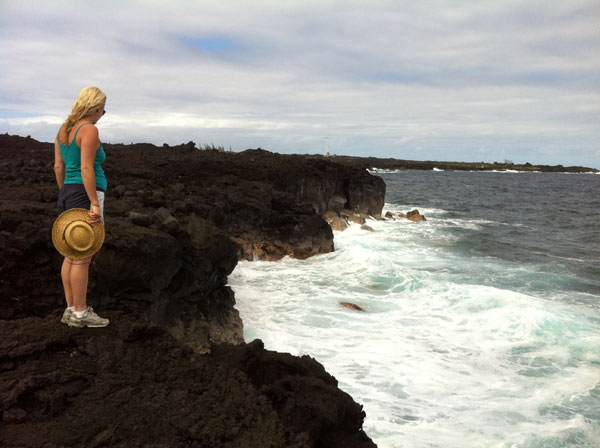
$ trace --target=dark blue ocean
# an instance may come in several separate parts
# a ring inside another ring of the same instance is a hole
[[[230,278],[245,327],[245,340],[261,338],[269,349],[314,356],[367,411],[364,429],[380,447],[600,447],[600,176],[591,174],[406,171],[380,174],[388,186],[384,211],[405,212],[417,208],[428,220],[417,224],[405,220],[368,222],[375,232],[367,232],[354,225],[344,232],[335,232],[335,252],[302,260],[285,259],[278,262],[241,262]],[[362,313],[339,306],[340,301],[357,303],[368,311]]]

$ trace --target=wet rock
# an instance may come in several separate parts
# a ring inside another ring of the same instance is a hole
[[[344,306],[344,307],[358,311],[364,311],[366,310],[362,307],[360,307],[360,306],[350,302],[340,302],[340,305]]]
[[[365,224],[366,220],[365,218],[361,216],[356,214],[352,214],[347,218],[349,222],[352,222],[358,224]]]
[[[406,213],[406,218],[414,222],[425,221],[427,221],[425,217],[419,213],[419,211],[415,209]]]
[[[392,212],[388,211],[385,214],[385,218],[395,220],[394,214]]]
[[[333,211],[328,211],[323,215],[325,220],[329,223],[334,219],[339,217],[338,213],[337,213]]]
[[[374,232],[374,229],[371,227],[367,225],[362,225],[361,228],[361,230],[369,231],[370,232]]]
[[[365,217],[368,217],[369,215],[359,213],[352,210],[345,209],[340,212],[340,217],[341,217],[347,221],[363,225],[366,221]]]
[[[355,214],[355,212],[351,210],[345,209],[339,212],[339,216],[343,218],[343,219],[347,219],[351,216]]]
[[[281,229],[273,230],[270,235],[254,235],[232,238],[240,247],[240,258],[248,260],[262,260],[275,261],[287,256],[302,259],[321,253],[331,252],[333,248],[333,238],[332,229],[323,218],[314,214],[311,219],[306,219],[295,225],[291,231],[291,235],[282,234]]]
[[[347,222],[343,219],[338,217],[335,217],[330,223],[331,229],[335,231],[342,231],[347,230],[348,226]]]

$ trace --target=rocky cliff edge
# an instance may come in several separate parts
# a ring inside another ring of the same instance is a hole
[[[362,170],[299,156],[284,156],[257,149],[236,153],[198,150],[191,144],[174,147],[148,145],[104,145],[107,155],[106,242],[91,268],[89,302],[112,320],[106,329],[72,329],[58,322],[64,305],[60,280],[61,257],[52,247],[50,231],[56,212],[57,189],[53,173],[53,145],[6,134],[0,136],[0,436],[1,446],[328,446],[375,446],[361,429],[365,413],[315,359],[266,351],[260,342],[242,343],[242,325],[227,278],[240,258],[275,260],[285,256],[301,258],[333,250],[333,235],[322,214],[347,210],[379,217],[385,196],[384,182]]]

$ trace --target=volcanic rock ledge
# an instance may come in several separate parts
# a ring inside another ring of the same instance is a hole
[[[242,343],[242,325],[227,278],[240,258],[274,260],[287,255],[302,258],[333,250],[333,233],[320,214],[347,209],[375,216],[380,215],[386,188],[382,180],[363,171],[301,156],[283,156],[256,149],[239,154],[195,150],[192,144],[159,148],[152,145],[104,145],[107,155],[106,240],[91,269],[89,302],[112,320],[106,329],[71,329],[59,323],[63,300],[59,273],[62,260],[52,247],[50,231],[56,212],[57,190],[53,173],[53,144],[0,134],[0,367],[0,445],[5,446],[180,446],[375,446],[361,430],[364,412],[313,359],[265,351],[260,342]],[[212,355],[197,355],[212,350]]]
[[[118,446],[123,447],[284,447],[300,448],[317,447],[375,447],[361,429],[364,413],[351,397],[337,388],[337,382],[313,359],[265,351],[260,341],[234,346],[215,346],[213,356],[199,356],[157,327],[140,322],[134,315],[108,312],[112,325],[103,329],[74,329],[60,323],[60,312],[41,318],[30,318],[0,322],[0,447]]]

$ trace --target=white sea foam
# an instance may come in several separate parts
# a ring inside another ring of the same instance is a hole
[[[380,447],[406,447],[571,446],[564,440],[580,440],[586,447],[600,441],[600,408],[592,399],[600,388],[600,310],[496,286],[483,280],[491,276],[518,278],[530,275],[526,267],[502,264],[497,259],[460,257],[433,242],[448,238],[443,226],[469,225],[459,220],[443,221],[444,209],[422,208],[421,213],[433,216],[429,222],[413,223],[406,220],[370,222],[373,233],[364,231],[352,224],[346,232],[335,232],[336,251],[305,260],[285,259],[278,262],[241,262],[229,279],[245,326],[245,339],[262,338],[267,349],[314,356],[366,410],[365,430]],[[356,303],[367,310],[363,313],[341,307],[339,301]],[[470,223],[476,226],[497,225],[488,221]]]
[[[371,168],[370,168],[368,171],[375,174],[393,174],[402,172],[406,172],[406,170],[394,169]]]

